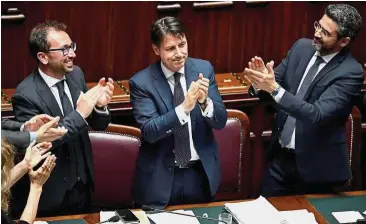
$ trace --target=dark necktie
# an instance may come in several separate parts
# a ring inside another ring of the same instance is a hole
[[[302,100],[303,100],[304,97],[312,81],[317,73],[320,64],[324,62],[323,58],[319,56],[317,56],[317,58],[315,62],[309,70],[304,79],[303,83],[302,83],[300,88],[296,95],[296,97]],[[288,116],[286,120],[285,124],[280,137],[281,141],[283,147],[287,146],[290,143],[291,139],[296,123],[296,119],[290,116]]]
[[[58,89],[61,102],[63,111],[64,118],[65,117],[69,114],[74,110],[70,101],[69,98],[65,92],[64,88],[64,84],[65,80],[62,80],[56,84],[57,89]]]
[[[174,130],[174,146],[175,160],[177,163],[177,165],[184,166],[189,162],[191,158],[190,145],[189,133],[188,126],[188,122],[183,125],[181,125]],[[180,82],[180,78],[181,74],[179,73],[175,73],[174,76],[175,81],[174,88],[174,97],[173,101],[174,103],[174,107],[176,107],[183,103],[184,99],[185,99],[183,90]]]

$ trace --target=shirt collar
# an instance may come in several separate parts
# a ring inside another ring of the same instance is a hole
[[[336,56],[339,52],[334,52],[336,53],[328,54],[330,55],[321,56],[325,62],[326,63],[328,63],[332,58]],[[315,53],[315,56],[320,56],[320,54],[317,50]]]
[[[39,68],[38,69],[38,70],[41,76],[44,80],[49,88],[50,88],[62,80],[65,80],[65,74],[61,80],[47,75]]]
[[[161,60],[161,67],[164,74],[166,78],[167,79],[168,79],[172,76],[173,76],[175,72],[171,71],[167,68],[166,67]],[[184,66],[178,71],[178,72],[182,74],[184,74],[185,71]]]

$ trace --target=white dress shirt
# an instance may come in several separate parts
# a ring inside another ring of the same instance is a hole
[[[198,160],[199,158],[193,142],[192,133],[192,128],[191,123],[190,112],[188,115],[185,113],[182,105],[180,105],[175,108],[175,111],[179,120],[182,126],[188,122],[188,126],[190,143],[191,157],[191,161]],[[161,67],[164,74],[168,82],[168,83],[173,95],[174,95],[174,83],[175,85],[174,73],[164,66],[164,65],[161,61]],[[201,111],[203,116],[211,118],[213,115],[214,110],[213,103],[208,97],[207,100],[207,104],[208,104],[204,112],[201,108]],[[185,72],[184,65],[178,72],[181,74],[180,81],[184,94],[185,97],[187,93],[187,86],[185,77],[184,72]]]
[[[315,62],[318,55],[319,57],[320,55],[318,51],[316,51],[311,59],[308,64],[304,74],[300,83],[298,87],[297,92],[298,92],[308,72]],[[324,61],[319,65],[317,72],[313,79],[313,81],[316,76],[325,66],[330,60],[338,54],[338,52],[334,53],[329,55],[321,56],[322,57]],[[280,143],[283,148],[284,147],[295,149],[295,138],[296,126],[295,128],[290,141],[288,145],[284,146],[282,144],[280,140]],[[285,88],[284,90],[282,87],[279,89],[279,93],[274,97],[274,99],[278,104],[285,92]]]

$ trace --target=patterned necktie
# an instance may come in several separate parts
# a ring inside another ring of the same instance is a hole
[[[174,129],[174,146],[175,160],[179,166],[184,166],[191,160],[190,143],[188,126],[188,122]],[[184,99],[185,99],[183,90],[180,82],[180,78],[181,74],[179,73],[174,73],[175,84],[174,85],[174,97],[173,101],[174,103],[174,107],[176,107],[183,103]]]
[[[304,97],[312,81],[317,73],[320,64],[324,62],[323,58],[321,56],[317,56],[317,58],[315,62],[309,70],[299,90],[296,95],[296,97],[302,100],[303,100]],[[290,143],[292,135],[296,125],[296,119],[290,116],[288,116],[285,123],[284,127],[282,131],[280,139],[281,139],[282,146],[285,147]]]
[[[58,89],[61,102],[63,111],[64,118],[65,117],[69,114],[74,110],[68,96],[67,95],[64,90],[64,84],[65,80],[62,80],[56,84],[57,89]]]

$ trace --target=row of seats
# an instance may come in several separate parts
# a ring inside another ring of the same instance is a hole
[[[135,173],[135,164],[140,145],[140,130],[134,127],[111,124],[106,131],[90,131],[89,134],[91,140],[94,159],[95,175],[95,191],[93,195],[93,207],[97,209],[118,208],[134,208],[134,204],[131,196],[132,181]],[[260,186],[260,183],[252,183],[254,179],[260,180],[261,178],[252,178],[252,169],[254,161],[251,159],[255,151],[251,149],[250,134],[250,122],[248,116],[240,110],[229,110],[227,123],[224,129],[220,130],[215,130],[215,136],[219,146],[219,150],[221,165],[221,182],[215,200],[225,200],[242,199],[259,196],[250,193],[252,186]],[[359,188],[361,183],[360,166],[360,136],[361,132],[360,119],[360,113],[355,106],[349,118],[347,124],[347,131],[349,147],[349,161],[353,174],[353,180],[348,182],[348,187],[355,189]],[[265,158],[260,162],[262,166],[266,166]],[[260,192],[257,188],[255,192]]]

